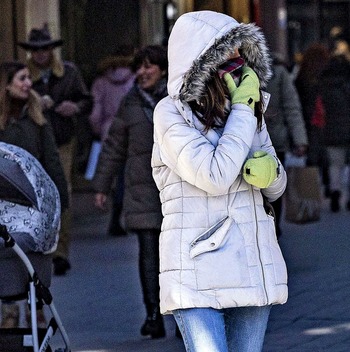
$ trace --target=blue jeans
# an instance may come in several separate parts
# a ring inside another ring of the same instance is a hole
[[[228,308],[220,310],[211,308],[201,308],[181,309],[173,311],[174,316],[182,335],[187,352],[260,352],[263,346],[264,338],[271,306],[264,306],[262,307],[248,307]]]

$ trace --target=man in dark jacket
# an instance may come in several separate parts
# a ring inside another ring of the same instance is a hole
[[[92,100],[80,73],[76,66],[70,62],[60,60],[54,53],[54,49],[62,45],[63,41],[59,39],[55,40],[52,39],[48,29],[47,24],[40,28],[31,30],[27,42],[18,43],[21,47],[30,52],[30,56],[28,60],[28,65],[33,81],[33,89],[37,91],[42,97],[42,103],[45,114],[49,119],[53,129],[61,161],[67,181],[70,194],[72,189],[71,183],[73,159],[75,155],[76,137],[76,127],[79,122],[90,113],[92,106]],[[62,219],[60,237],[57,250],[54,257],[54,271],[56,275],[64,275],[70,267],[68,256],[69,252],[69,233],[71,213],[68,209],[62,215]]]
[[[308,140],[301,106],[298,94],[291,77],[285,66],[276,56],[273,63],[273,75],[265,90],[272,95],[271,96],[265,115],[265,120],[269,134],[280,161],[284,164],[286,152],[291,152],[297,156],[304,156],[307,150]],[[281,234],[280,226],[282,213],[282,198],[279,199],[273,203],[276,217],[276,231],[278,238]]]

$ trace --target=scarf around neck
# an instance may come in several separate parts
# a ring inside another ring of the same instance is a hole
[[[152,123],[153,123],[153,112],[155,107],[160,100],[167,96],[167,80],[163,77],[156,85],[154,89],[151,91],[146,91],[141,88],[137,83],[136,87],[142,99],[145,104],[143,108],[143,110],[148,120]]]

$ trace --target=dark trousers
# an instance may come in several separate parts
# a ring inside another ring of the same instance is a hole
[[[159,235],[160,231],[155,229],[149,230],[140,230],[134,231],[138,234],[139,248],[139,270],[144,302],[148,312],[159,307]]]

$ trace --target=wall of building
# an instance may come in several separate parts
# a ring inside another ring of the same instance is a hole
[[[331,27],[339,23],[345,28],[345,32],[349,35],[350,11],[350,0],[239,0],[142,0],[136,1],[120,0],[1,0],[0,25],[0,60],[25,59],[26,53],[16,45],[17,41],[24,41],[32,27],[40,27],[47,21],[53,38],[63,38],[62,56],[77,63],[82,70],[89,84],[94,77],[96,65],[100,59],[117,51],[119,46],[128,45],[137,48],[149,44],[164,44],[176,17],[185,12],[208,9],[229,14],[240,22],[255,22],[262,27],[271,49],[290,60],[296,52],[304,50],[308,44],[326,37]],[[178,11],[172,19],[167,18],[165,9],[170,3]]]
[[[18,39],[21,40],[26,39],[26,34],[34,27],[41,27],[44,23],[48,24],[51,34],[53,38],[59,38],[61,34],[60,31],[59,3],[59,1],[55,0],[26,0],[21,2],[25,5],[24,9],[25,13],[24,29],[25,33],[19,33]]]
[[[264,33],[271,51],[277,54],[286,61],[288,61],[287,27],[287,9],[285,0],[265,0],[260,2],[260,17],[259,15],[261,21],[260,25]]]
[[[0,23],[0,61],[9,61],[15,59],[21,59],[24,55],[16,44],[19,38],[25,38],[26,28],[26,4],[24,0],[1,0]]]
[[[140,22],[139,18],[140,8],[139,2],[126,0],[82,0],[73,2],[69,0],[60,0],[60,8],[62,35],[65,44],[62,49],[62,54],[65,59],[73,61],[80,67],[89,86],[95,75],[97,66],[100,60],[108,56],[114,55],[119,51],[121,46],[130,46],[138,47],[140,44]]]
[[[0,60],[5,61],[9,60],[13,58],[15,53],[13,42],[14,37],[13,26],[13,15],[12,2],[9,0],[4,0],[1,5],[0,20]]]
[[[0,23],[0,61],[19,60],[24,60],[26,56],[26,52],[24,50],[17,46],[17,42],[26,41],[29,31],[34,27],[41,27],[45,22],[48,23],[53,38],[60,38],[60,32],[59,11],[58,0],[1,0]]]
[[[342,28],[344,37],[350,40],[350,0],[287,0],[288,20],[288,29],[287,33],[288,39],[289,57],[292,58],[297,55],[302,54],[313,42],[322,42],[325,44],[330,44],[331,29],[336,26]]]

